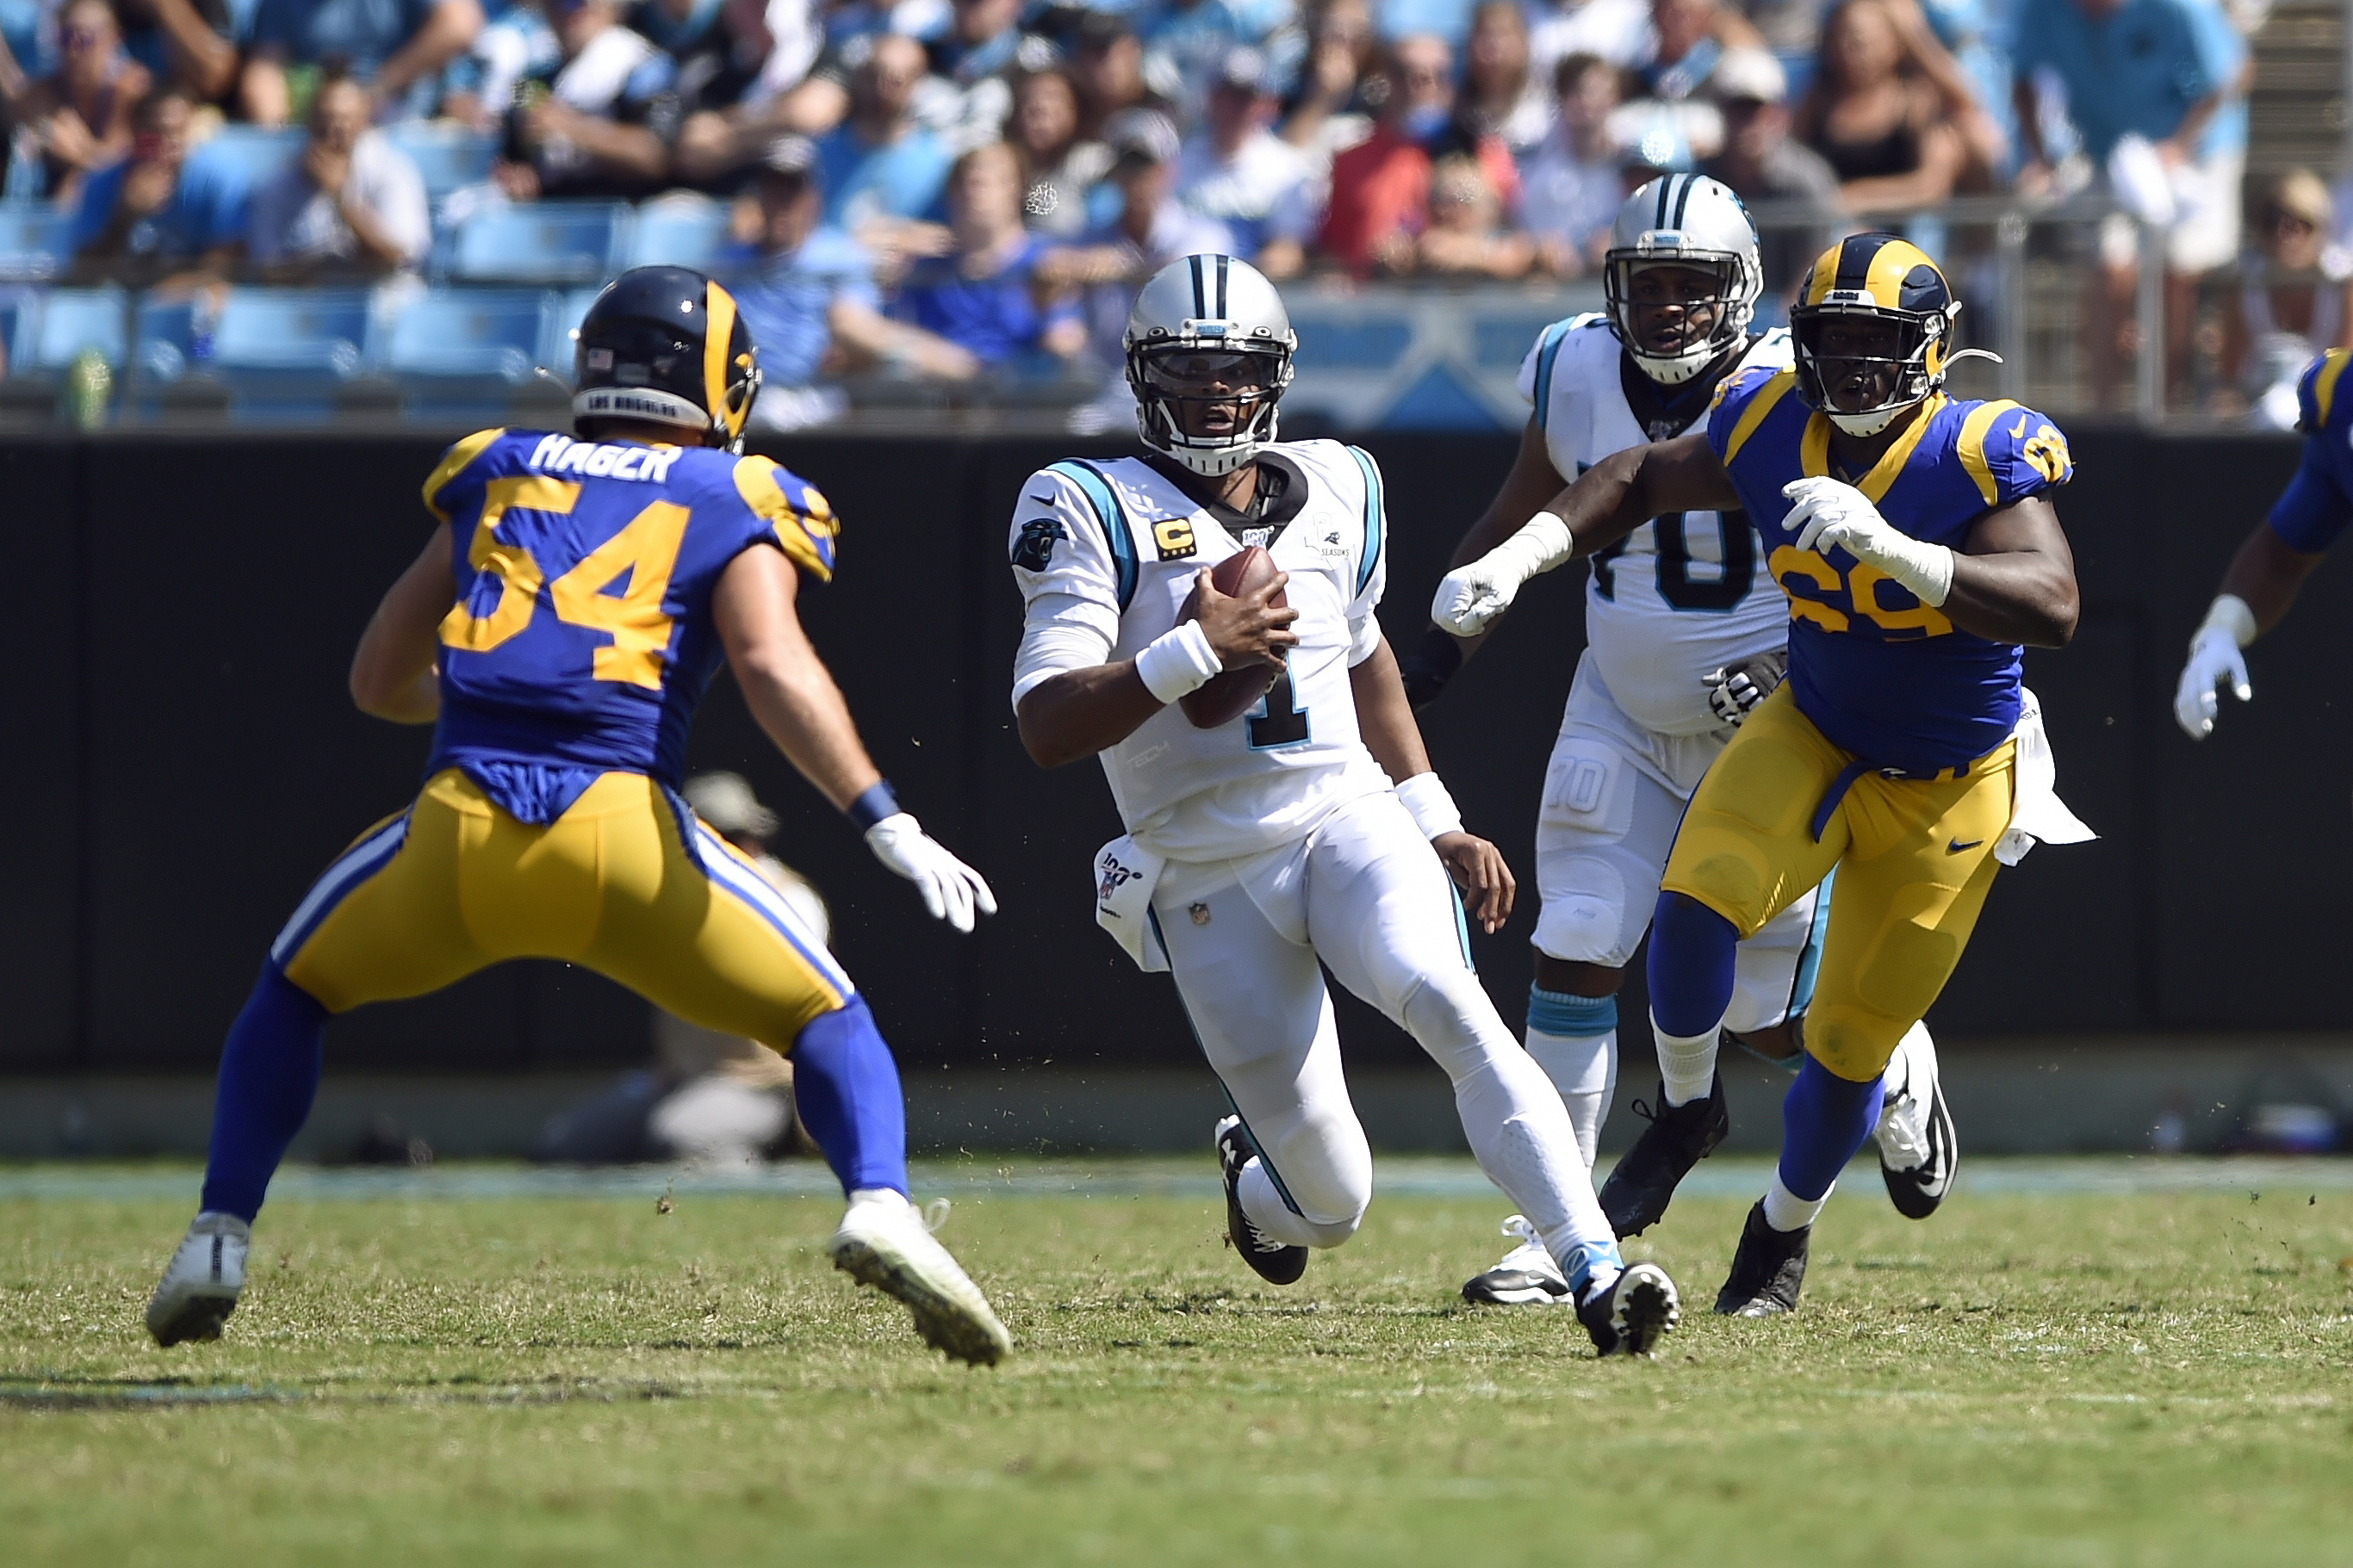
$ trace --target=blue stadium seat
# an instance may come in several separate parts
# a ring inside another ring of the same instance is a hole
[[[630,267],[661,265],[685,267],[707,272],[728,242],[728,208],[723,204],[708,200],[667,198],[646,204],[638,210],[628,261]]]
[[[565,290],[549,318],[547,332],[540,347],[539,361],[570,380],[575,361],[574,332],[602,289],[602,285]]]
[[[435,292],[407,306],[381,331],[371,361],[398,377],[496,379],[516,384],[531,380],[559,300],[555,294],[524,289],[457,289]]]
[[[300,127],[279,128],[230,124],[222,126],[191,155],[226,165],[250,185],[260,184],[300,156],[308,136]]]
[[[178,380],[189,369],[196,351],[196,306],[187,299],[162,301],[142,298],[134,310],[132,330],[133,368],[141,378],[163,384]]]
[[[368,338],[368,295],[361,290],[242,288],[232,289],[215,327],[208,363],[217,371],[297,372],[346,379],[358,374],[363,364],[362,347]]]
[[[37,281],[57,276],[71,262],[73,218],[46,204],[11,204],[0,205],[0,281]]]
[[[111,288],[57,289],[25,304],[10,339],[11,375],[61,371],[88,349],[97,349],[109,365],[120,370],[126,363],[130,342],[129,303],[122,289]]]
[[[409,121],[385,129],[390,142],[408,157],[420,172],[430,201],[438,202],[451,191],[487,180],[499,146],[496,139],[448,122]]]
[[[583,201],[520,205],[482,212],[466,220],[454,237],[450,267],[451,277],[463,281],[576,284],[610,276],[625,268],[633,212],[626,204]]]

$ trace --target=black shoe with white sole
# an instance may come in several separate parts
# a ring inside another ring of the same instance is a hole
[[[1934,1213],[1949,1191],[1957,1168],[1957,1143],[1954,1122],[1944,1097],[1935,1047],[1924,1026],[1915,1024],[1901,1043],[1889,1067],[1886,1101],[1874,1132],[1883,1180],[1893,1205],[1907,1218],[1921,1220]]]
[[[1640,1261],[1626,1268],[1606,1290],[1598,1291],[1577,1310],[1599,1357],[1651,1354],[1659,1342],[1680,1323],[1680,1299],[1672,1279],[1656,1264]]]
[[[1721,1289],[1714,1309],[1718,1315],[1762,1318],[1793,1311],[1798,1304],[1807,1264],[1810,1226],[1788,1232],[1776,1230],[1767,1223],[1761,1199],[1749,1212],[1726,1281]]]
[[[1265,1236],[1250,1221],[1240,1198],[1240,1184],[1246,1164],[1259,1156],[1239,1115],[1221,1119],[1215,1130],[1216,1146],[1223,1175],[1229,1212],[1229,1239],[1235,1249],[1261,1277],[1276,1285],[1292,1285],[1303,1277],[1308,1259],[1308,1247],[1283,1244]]]
[[[1618,1237],[1637,1236],[1660,1220],[1682,1178],[1724,1140],[1729,1130],[1728,1110],[1720,1075],[1713,1079],[1708,1096],[1677,1107],[1667,1104],[1662,1082],[1655,1111],[1637,1101],[1634,1110],[1650,1122],[1632,1147],[1620,1160],[1597,1196]]]

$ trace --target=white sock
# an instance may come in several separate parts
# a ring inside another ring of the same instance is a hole
[[[1776,1231],[1790,1232],[1810,1226],[1821,1211],[1836,1183],[1819,1198],[1809,1200],[1799,1197],[1787,1188],[1777,1171],[1763,1201],[1765,1217],[1768,1226]]]
[[[1678,1106],[1708,1097],[1715,1075],[1720,1026],[1711,1026],[1704,1034],[1692,1037],[1673,1037],[1659,1026],[1654,1015],[1651,1020],[1667,1105]]]
[[[1525,1034],[1526,1051],[1546,1072],[1567,1108],[1580,1153],[1589,1170],[1595,1163],[1599,1133],[1607,1115],[1616,1082],[1618,1064],[1617,1038],[1615,1029],[1595,1037],[1567,1037],[1550,1035],[1530,1026]]]
[[[851,1217],[862,1217],[871,1212],[878,1218],[904,1213],[911,1205],[906,1196],[891,1188],[865,1188],[853,1191],[849,1195],[845,1223]]]

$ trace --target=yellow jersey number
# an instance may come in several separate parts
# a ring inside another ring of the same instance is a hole
[[[1905,640],[1947,635],[1954,630],[1951,621],[1936,609],[1915,601],[1907,608],[1892,608],[1880,604],[1879,584],[1891,581],[1882,570],[1860,562],[1844,576],[1821,554],[1783,543],[1768,557],[1768,569],[1789,599],[1791,620],[1806,620],[1831,633],[1847,633],[1858,614],[1894,638]]]
[[[657,500],[547,588],[558,619],[610,635],[612,643],[594,650],[593,677],[659,689],[673,622],[661,609],[688,519],[688,508]],[[468,563],[479,574],[487,573],[501,584],[500,599],[488,615],[475,616],[462,597],[440,625],[442,644],[477,653],[491,651],[523,630],[532,619],[545,574],[528,549],[498,538],[496,529],[511,509],[567,515],[577,501],[580,485],[533,475],[491,481],[469,548]],[[618,597],[603,591],[626,573],[628,584]]]

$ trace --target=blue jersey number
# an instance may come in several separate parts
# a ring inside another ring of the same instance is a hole
[[[1694,580],[1691,574],[1693,560],[1686,533],[1687,512],[1664,513],[1652,521],[1657,554],[1656,581],[1661,598],[1676,610],[1723,613],[1740,605],[1752,589],[1756,562],[1755,538],[1744,510],[1716,513],[1720,542],[1721,575],[1714,581]],[[1622,540],[1592,557],[1595,586],[1605,599],[1615,599],[1613,562],[1625,552]]]

